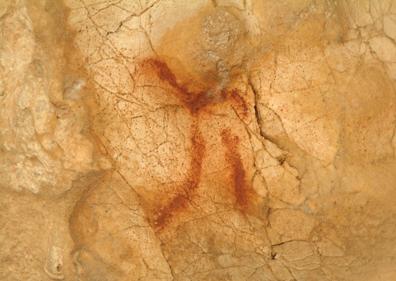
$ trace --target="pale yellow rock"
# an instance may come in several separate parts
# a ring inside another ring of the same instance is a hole
[[[374,52],[378,55],[379,59],[385,62],[394,62],[394,59],[396,55],[396,48],[392,41],[388,38],[386,37],[375,37],[370,40],[370,45]]]
[[[251,281],[396,281],[396,133],[396,0],[335,0],[323,1],[301,0],[192,0],[143,0],[58,0],[0,1],[0,280],[135,281]]]
[[[300,211],[289,209],[280,209],[272,212],[269,217],[269,221],[271,226],[271,230],[275,232],[273,239],[275,243],[280,243],[293,240],[309,240],[309,237],[315,225],[315,220],[311,216],[307,215]]]

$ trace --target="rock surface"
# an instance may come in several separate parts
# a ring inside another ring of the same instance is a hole
[[[356,0],[206,0],[0,0],[0,259],[0,280],[141,281],[244,281],[396,281],[396,0]]]

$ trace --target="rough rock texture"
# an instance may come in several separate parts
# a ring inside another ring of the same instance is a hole
[[[396,4],[395,0],[263,0],[0,0],[0,280],[141,281],[169,280],[180,281],[389,281],[396,280]]]

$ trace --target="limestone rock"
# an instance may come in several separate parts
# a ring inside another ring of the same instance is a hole
[[[323,280],[329,281],[396,280],[396,135],[396,0],[337,0],[325,1],[303,0],[190,0],[116,0],[16,0],[1,0],[0,5],[0,192],[0,280],[139,281],[173,280],[178,281],[300,281]]]

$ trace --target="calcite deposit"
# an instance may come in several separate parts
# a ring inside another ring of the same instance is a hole
[[[329,281],[394,281],[396,275],[396,0],[10,0],[0,1],[0,280],[13,281]]]

